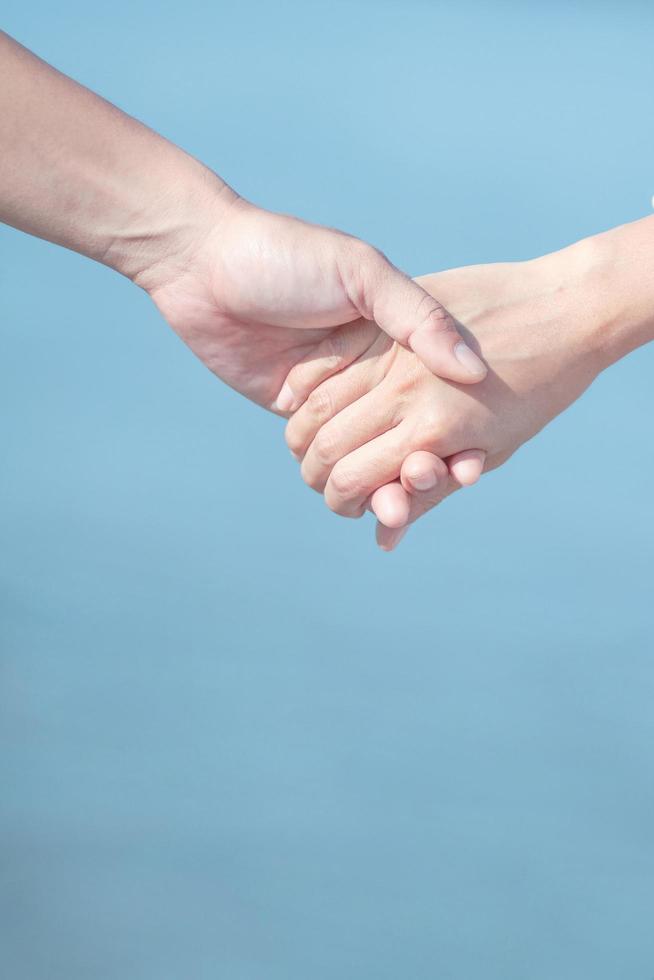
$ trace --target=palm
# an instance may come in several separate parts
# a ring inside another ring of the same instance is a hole
[[[206,239],[182,274],[151,291],[152,298],[170,325],[211,371],[246,397],[270,409],[288,372],[301,358],[338,327],[357,318],[357,310],[348,297],[336,253],[331,244],[334,233],[280,215],[262,222],[257,213],[245,210],[236,216],[237,227],[227,226]]]

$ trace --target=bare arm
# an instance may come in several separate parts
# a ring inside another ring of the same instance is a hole
[[[162,251],[173,248],[176,237],[196,220],[203,204],[208,205],[215,220],[215,198],[235,196],[215,174],[170,142],[49,65],[6,35],[0,32],[0,220],[29,233],[80,252],[132,278],[161,259]]]
[[[462,341],[451,317],[434,298],[397,269],[377,250],[350,236],[271,213],[243,202],[216,174],[176,146],[50,66],[3,33],[0,37],[0,219],[25,231],[61,244],[114,268],[147,290],[173,327],[209,367],[244,394],[271,408],[285,374],[310,342],[327,338],[336,327],[362,319],[375,319],[388,334],[415,351],[435,372],[468,384],[485,376],[485,366]],[[293,407],[288,396],[277,406],[281,412]]]

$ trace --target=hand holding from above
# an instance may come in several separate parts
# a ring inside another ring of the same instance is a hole
[[[438,374],[471,384],[485,376],[485,367],[463,343],[450,316],[437,300],[393,266],[379,251],[352,236],[256,208],[239,197],[218,176],[194,158],[45,63],[0,31],[0,220],[79,252],[112,267],[147,290],[172,327],[216,374],[246,396],[271,409],[289,368],[308,350],[344,324],[372,318],[397,341],[410,347]],[[283,413],[294,407],[292,392],[282,392],[277,409]]]
[[[197,228],[187,231],[165,251],[164,258],[137,275],[134,280],[145,288],[172,327],[214,373],[244,395],[267,408],[286,414],[296,405],[293,390],[281,383],[294,365],[319,343],[333,370],[341,368],[366,349],[370,328],[368,317],[375,320],[391,337],[415,350],[435,372],[463,383],[477,382],[487,373],[484,365],[463,342],[450,315],[433,296],[390,264],[374,247],[340,232],[262,210],[224,189],[215,194],[215,210],[203,213]]]

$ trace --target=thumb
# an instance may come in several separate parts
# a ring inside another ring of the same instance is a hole
[[[357,268],[353,270],[353,300],[364,317],[374,320],[383,331],[416,354],[429,370],[439,377],[461,383],[473,383],[483,380],[488,371],[483,362],[463,340],[450,313],[435,298],[394,266],[376,249],[366,245],[363,251]]]

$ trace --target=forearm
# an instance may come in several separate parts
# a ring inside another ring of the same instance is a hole
[[[577,336],[587,355],[595,361],[598,373],[638,347],[654,339],[654,215],[616,228],[584,240],[535,262],[548,267],[547,278],[559,284],[552,303],[563,302],[568,322],[576,324],[572,334]]]
[[[236,196],[216,175],[186,153],[76,82],[48,65],[0,31],[0,221],[82,253],[135,279],[165,260],[168,253],[183,255],[185,239],[195,244],[205,222],[208,230],[217,221],[220,210]]]

